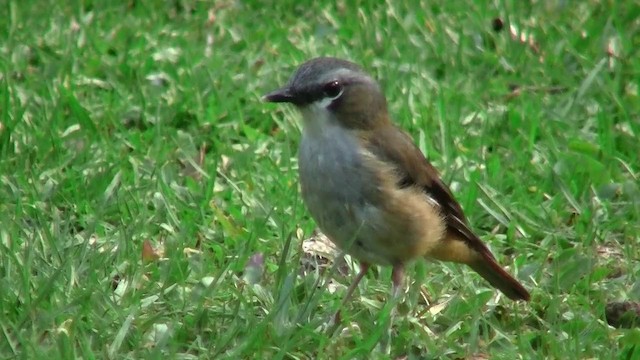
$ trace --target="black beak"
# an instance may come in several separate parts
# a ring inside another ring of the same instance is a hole
[[[263,100],[267,102],[280,103],[295,103],[296,98],[291,92],[290,87],[283,87],[272,92],[264,96]]]

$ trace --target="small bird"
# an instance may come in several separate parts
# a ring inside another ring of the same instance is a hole
[[[392,123],[388,112],[386,99],[378,83],[357,65],[345,60],[329,57],[320,57],[308,61],[301,65],[286,86],[265,95],[264,100],[268,102],[293,104],[303,115],[303,131],[298,154],[299,175],[302,197],[310,213],[321,230],[343,251],[360,261],[360,271],[347,290],[342,305],[346,303],[372,264],[392,266],[393,295],[398,297],[403,285],[405,264],[416,259],[434,259],[466,264],[511,299],[529,301],[530,293],[500,266],[488,248],[471,229],[461,207],[437,172],[413,142],[412,138]]]

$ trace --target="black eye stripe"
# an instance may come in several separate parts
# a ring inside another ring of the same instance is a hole
[[[353,82],[347,79],[342,79],[338,80],[333,80],[325,83],[317,84],[312,84],[302,87],[292,86],[292,92],[295,94],[298,105],[302,105],[308,104],[327,98],[337,98],[346,87],[353,83]]]

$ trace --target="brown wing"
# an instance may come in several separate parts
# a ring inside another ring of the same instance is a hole
[[[426,159],[407,134],[392,125],[387,125],[370,132],[366,136],[370,151],[385,161],[393,165],[400,179],[398,185],[402,187],[417,186],[423,189],[426,195],[430,197],[438,203],[441,209],[441,213],[446,223],[447,233],[443,244],[430,255],[437,259],[466,263],[483,277],[513,300],[529,300],[530,296],[527,290],[495,261],[495,257],[481,240],[470,229],[466,218],[460,205],[454,198],[448,186],[441,180],[437,171]]]
[[[437,171],[427,160],[408,135],[394,126],[390,125],[382,127],[373,132],[368,139],[370,146],[369,150],[385,161],[393,164],[400,179],[399,187],[418,186],[423,189],[426,194],[432,198],[439,204],[447,226],[447,230],[458,234],[469,243],[470,247],[479,251],[485,249],[484,245],[480,243],[481,250],[476,242],[480,241],[468,226],[468,222],[459,203],[456,201],[447,185],[442,181]]]

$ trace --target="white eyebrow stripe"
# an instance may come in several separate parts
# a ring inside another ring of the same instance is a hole
[[[338,80],[338,81],[342,80],[357,79],[358,81],[362,81],[375,84],[375,80],[368,75],[362,72],[346,68],[339,68],[327,74],[321,78],[321,83],[329,83],[327,82]]]

